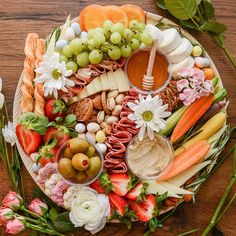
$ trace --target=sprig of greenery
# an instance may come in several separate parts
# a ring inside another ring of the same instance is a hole
[[[225,39],[224,32],[228,29],[225,25],[221,23],[216,20],[215,11],[214,7],[210,0],[156,0],[157,6],[164,10],[168,10],[169,13],[179,20],[179,24],[183,27],[187,29],[199,31],[208,34],[216,45],[220,47],[224,52],[226,56],[227,56],[236,70],[236,61],[229,51],[225,44]]]

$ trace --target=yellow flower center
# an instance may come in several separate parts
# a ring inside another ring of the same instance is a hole
[[[53,69],[52,75],[54,79],[59,79],[60,78],[62,74],[61,74],[60,70],[56,69],[54,71]]]
[[[147,122],[151,121],[153,117],[153,113],[150,111],[145,111],[142,115],[142,116],[145,122],[146,120]]]

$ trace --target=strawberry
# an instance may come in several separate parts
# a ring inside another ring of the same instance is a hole
[[[60,99],[56,99],[52,98],[48,100],[45,105],[45,114],[49,119],[51,121],[55,120],[58,117],[63,117],[65,116],[66,106],[64,102]]]
[[[120,173],[118,174],[114,174],[110,175],[110,180],[112,184],[112,191],[118,195],[121,196],[125,196],[127,194],[128,190],[128,185],[130,180],[129,179],[128,175],[124,173]]]
[[[66,127],[57,125],[56,127],[48,127],[48,128],[43,138],[43,143],[48,143],[51,139],[52,141],[54,137],[58,140],[58,144],[57,144],[59,147],[71,138],[71,137],[67,128]]]
[[[99,193],[105,193],[105,188],[100,185],[100,182],[98,178],[96,181],[91,184],[90,183],[90,187],[94,189]]]
[[[30,130],[21,124],[18,124],[16,127],[16,134],[19,141],[24,151],[27,155],[31,155],[30,154],[37,151],[40,145],[42,140],[42,136],[40,134],[33,130]]]
[[[130,204],[131,209],[134,210],[138,218],[141,222],[148,222],[153,216],[154,211],[156,204],[155,197],[153,195],[149,195],[146,200],[143,201],[139,203],[136,203],[132,201],[129,202]]]
[[[47,165],[46,164],[50,162],[53,163],[55,162],[57,151],[58,153],[59,147],[57,146],[51,149],[47,152],[48,157],[44,156],[41,156],[40,161],[39,159],[39,163],[43,166]]]
[[[118,215],[124,216],[125,212],[125,208],[127,205],[128,204],[125,199],[120,196],[113,193],[110,193],[108,194],[111,206],[120,214]]]
[[[144,184],[140,183],[138,184],[131,190],[127,193],[125,197],[129,199],[130,200],[136,201],[142,193],[143,185]]]

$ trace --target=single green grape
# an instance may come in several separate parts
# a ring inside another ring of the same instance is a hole
[[[136,27],[137,29],[137,30],[141,31],[141,32],[145,30],[146,26],[144,23],[138,23]]]
[[[77,64],[81,67],[86,67],[89,63],[89,56],[88,52],[81,52],[83,53],[79,53],[77,56]]]
[[[73,53],[73,52],[70,46],[68,45],[67,45],[63,47],[63,54],[68,58],[72,57]]]
[[[113,60],[118,60],[121,56],[121,49],[120,51],[119,47],[115,46],[112,46],[108,51],[108,56]]]
[[[95,49],[96,47],[94,40],[95,39],[90,39],[88,42],[88,49],[91,51]]]
[[[67,70],[72,70],[74,74],[75,73],[76,73],[78,69],[78,67],[77,63],[73,61],[68,61],[70,62],[67,62],[66,66]]]
[[[118,32],[113,32],[111,35],[110,39],[113,44],[119,44],[121,41],[121,34]]]
[[[122,57],[126,58],[130,56],[132,52],[132,50],[130,46],[128,45],[123,45],[120,50],[121,50],[121,53]]]
[[[87,35],[88,39],[92,39],[95,32],[94,29],[91,29],[89,30]]]
[[[100,63],[103,59],[103,54],[100,50],[96,49],[92,50],[89,54],[89,60],[92,64],[96,64]]]
[[[105,43],[106,39],[104,35],[105,34],[99,33],[101,32],[96,32],[93,37],[94,41],[96,45],[100,45],[104,43]]]
[[[107,53],[109,49],[111,46],[109,42],[105,42],[105,43],[101,45],[101,48],[102,52]]]
[[[129,23],[129,28],[132,29],[136,27],[139,23],[137,20],[131,20]]]
[[[151,35],[150,34],[150,33],[144,31],[141,35],[141,41],[146,45],[151,45],[153,40],[152,39]]]
[[[138,40],[134,38],[132,38],[129,42],[128,44],[131,48],[133,51],[139,48],[140,44]]]
[[[123,38],[126,39],[131,39],[133,37],[133,33],[129,28],[125,28],[123,34]]]
[[[103,23],[103,27],[106,32],[110,31],[111,27],[113,24],[114,23],[110,20],[105,20]]]
[[[141,39],[141,33],[136,32],[133,36],[133,38],[137,39],[140,43]]]
[[[94,33],[100,33],[105,34],[105,30],[103,28],[99,27],[94,29]]]
[[[84,49],[82,40],[78,38],[73,39],[72,41],[70,41],[69,45],[74,54],[77,54],[83,51],[83,49]]]
[[[68,62],[68,58],[66,56],[62,55],[60,55],[60,60],[59,58],[60,62],[66,62],[67,63]]]
[[[122,36],[124,29],[124,27],[122,23],[116,23],[112,25],[110,30],[111,30],[112,33],[117,32],[121,34]]]

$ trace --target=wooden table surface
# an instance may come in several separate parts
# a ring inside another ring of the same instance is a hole
[[[95,3],[97,1],[81,0],[0,0],[0,75],[3,79],[4,83],[4,90],[7,100],[9,113],[12,114],[12,107],[14,95],[17,83],[23,68],[24,52],[23,54],[24,42],[27,34],[31,32],[37,32],[40,37],[44,37],[50,33],[54,26],[61,25],[69,13],[73,16],[77,16],[82,8],[91,3]],[[196,198],[196,203],[187,203],[180,207],[172,218],[168,220],[163,229],[159,230],[155,235],[169,236],[178,234],[194,228],[199,228],[203,229],[210,220],[219,199],[222,194],[231,175],[232,161],[229,157],[228,159],[215,174],[211,177],[207,183],[203,185]],[[205,35],[199,34],[193,34],[202,44],[209,53],[218,68],[223,80],[224,85],[227,89],[230,102],[228,114],[228,121],[232,126],[236,126],[236,111],[235,107],[236,99],[236,73],[230,63],[219,48],[212,43]],[[227,25],[228,29],[226,33],[226,44],[236,59],[236,42],[235,38],[236,32],[236,0],[213,0],[218,20]],[[104,230],[99,233],[99,235],[125,235],[136,236],[143,235],[145,228],[140,224],[134,224],[132,230],[128,231],[123,225],[117,224],[111,224],[106,226]],[[230,236],[236,235],[236,200],[218,225],[224,234]],[[130,0],[103,0],[96,3],[109,4],[137,3],[147,11],[161,14],[173,19],[169,15],[158,9],[155,4],[155,0],[144,0],[140,1]],[[4,166],[0,162],[0,201],[10,189],[10,185],[7,172]],[[24,184],[27,194],[27,199],[31,199],[31,189],[36,186],[24,167],[22,167]],[[236,134],[228,144],[227,149],[235,143],[236,139]],[[79,235],[88,235],[86,232]]]

